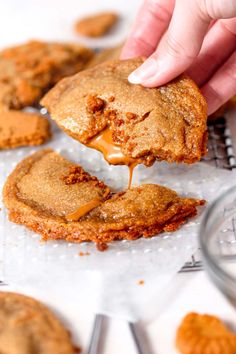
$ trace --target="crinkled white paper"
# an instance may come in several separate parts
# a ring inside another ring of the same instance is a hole
[[[121,317],[132,320],[146,316],[155,315],[150,300],[154,297],[164,296],[163,290],[165,286],[197,248],[197,235],[200,216],[193,219],[174,233],[165,233],[149,239],[141,239],[134,241],[124,241],[111,243],[107,252],[99,252],[94,245],[90,243],[76,244],[52,241],[46,243],[40,241],[40,236],[28,230],[24,226],[20,226],[8,221],[6,209],[1,205],[0,220],[0,278],[6,282],[12,284],[30,285],[42,287],[54,288],[61,292],[69,292],[76,297],[77,292],[82,292],[96,304],[96,311]],[[191,166],[162,163],[157,163],[149,169],[139,165],[134,174],[134,185],[145,183],[157,183],[172,188],[182,195],[206,199],[208,203],[234,184],[234,173],[214,168],[202,163]],[[128,169],[124,166],[109,166],[103,159],[99,152],[86,148],[54,127],[53,140],[43,147],[51,147],[66,157],[81,164],[88,171],[96,175],[112,187],[119,190],[127,186],[128,178]],[[35,148],[23,148],[0,152],[0,183],[2,187],[7,176],[21,159],[42,147]],[[90,252],[89,256],[79,256],[80,252]],[[88,286],[82,280],[85,274],[89,282]],[[144,280],[144,285],[139,285],[140,280]]]

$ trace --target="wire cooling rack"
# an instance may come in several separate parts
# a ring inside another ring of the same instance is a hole
[[[208,123],[208,152],[207,156],[203,158],[203,162],[204,161],[215,167],[230,170],[236,169],[236,157],[234,153],[233,145],[231,136],[231,132],[228,126],[226,119],[223,117],[219,118]],[[202,270],[203,267],[200,256],[200,250],[195,254],[194,254],[188,262],[186,262],[180,272],[185,272]],[[235,227],[235,235],[236,233],[236,227],[234,219],[232,220],[233,226],[232,224],[233,230]]]

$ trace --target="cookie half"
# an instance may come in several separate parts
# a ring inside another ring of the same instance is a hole
[[[62,239],[73,242],[92,241],[98,243],[124,239],[132,240],[141,237],[148,237],[156,235],[164,231],[174,231],[188,219],[196,215],[198,206],[203,205],[205,201],[189,198],[182,198],[174,191],[162,186],[150,184],[144,185],[116,194],[111,194],[108,187],[101,181],[85,172],[81,166],[75,165],[51,150],[43,150],[25,159],[19,164],[8,178],[4,187],[4,202],[9,211],[9,219],[16,223],[22,224],[42,235],[44,239]]]
[[[90,146],[97,137],[102,136],[105,131],[109,129],[113,144],[119,147],[123,155],[146,165],[151,165],[156,160],[165,160],[169,162],[178,162],[193,163],[200,160],[206,152],[207,134],[207,105],[199,89],[189,77],[183,75],[164,86],[157,88],[146,88],[140,85],[136,85],[128,83],[128,77],[130,73],[142,64],[143,60],[138,58],[124,61],[118,60],[109,61],[65,79],[60,82],[42,99],[41,103],[46,107],[57,124],[70,135],[84,144]]]

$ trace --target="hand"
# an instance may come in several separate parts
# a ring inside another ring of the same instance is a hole
[[[166,83],[185,71],[192,77],[199,86],[208,103],[208,113],[211,114],[236,93],[236,0],[145,0],[137,16],[136,20],[122,52],[121,58],[125,59],[140,56],[149,57],[144,63],[129,76],[129,82],[136,84],[141,84],[147,87],[156,87]]]

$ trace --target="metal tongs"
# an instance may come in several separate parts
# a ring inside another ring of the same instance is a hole
[[[87,354],[101,354],[100,348],[101,344],[101,337],[104,321],[106,317],[107,316],[105,316],[101,314],[96,314],[93,326],[92,333],[90,338],[90,342]],[[136,324],[131,322],[128,322],[128,326],[129,326],[132,337],[137,350],[137,354],[144,354],[143,342],[143,340],[141,345],[141,338],[140,334],[141,334]]]

